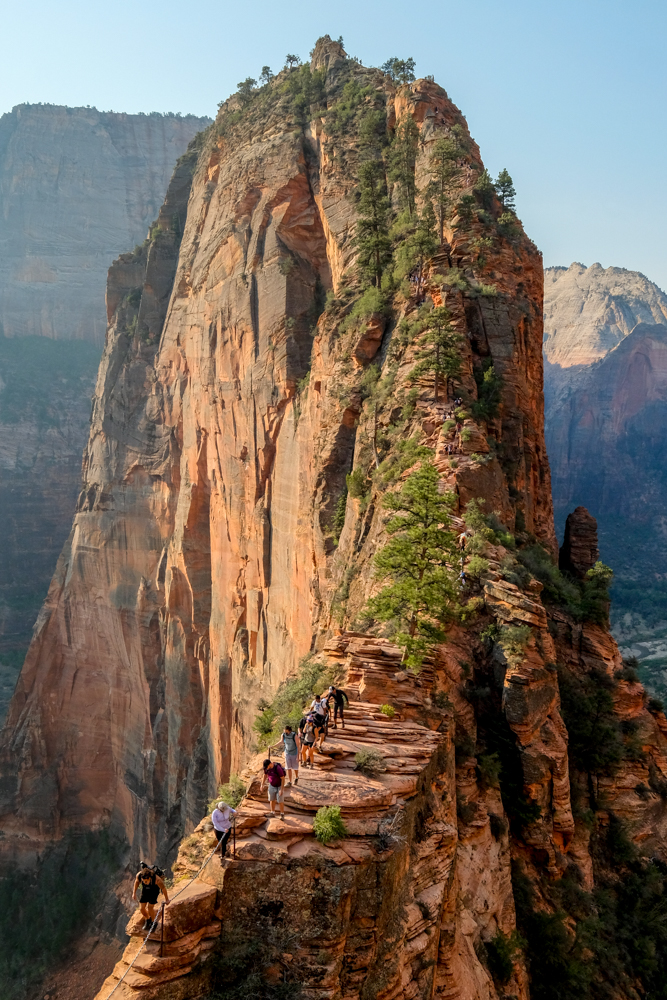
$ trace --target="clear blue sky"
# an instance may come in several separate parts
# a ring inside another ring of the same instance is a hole
[[[306,58],[319,34],[343,35],[346,49],[367,65],[378,65],[392,55],[415,57],[418,75],[433,74],[464,113],[492,174],[507,165],[518,190],[517,208],[527,230],[544,253],[545,265],[601,262],[639,270],[667,289],[667,211],[664,191],[667,136],[665,125],[667,5],[663,0],[550,0],[467,0],[423,0],[419,3],[372,0],[340,0],[328,4],[287,0],[206,4],[167,0],[58,0],[8,4],[3,14],[3,54],[0,63],[0,114],[21,102],[46,102],[127,111],[175,111],[214,115],[218,103],[246,76],[257,76],[263,64],[279,70],[288,51]]]

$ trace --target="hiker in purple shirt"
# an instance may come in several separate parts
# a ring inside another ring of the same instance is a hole
[[[270,811],[267,815],[274,816],[276,802],[279,803],[281,819],[284,818],[284,810],[283,791],[286,773],[284,768],[277,762],[272,762],[269,758],[263,761],[263,773],[261,787],[262,792],[268,781],[268,798],[270,806]]]

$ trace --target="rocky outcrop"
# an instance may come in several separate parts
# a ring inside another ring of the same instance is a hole
[[[564,540],[559,552],[559,568],[563,571],[567,572],[580,579],[584,579],[588,570],[592,568],[599,557],[597,526],[597,522],[583,506],[579,506],[566,518]]]
[[[582,504],[595,515],[599,528],[601,558],[615,569],[613,616],[619,626],[626,614],[648,624],[662,621],[663,577],[667,569],[667,552],[663,540],[663,487],[665,475],[664,449],[660,431],[667,399],[666,370],[667,327],[640,324],[607,357],[581,372],[566,394],[548,410],[547,439],[552,469],[556,522],[559,527],[574,504]]]
[[[267,818],[265,797],[259,791],[258,760],[251,762],[244,775],[249,789],[238,811],[235,838],[224,861],[215,856],[200,870],[216,844],[210,821],[205,819],[182,846],[174,868],[174,894],[184,885],[185,897],[205,883],[214,897],[197,891],[207,905],[189,906],[188,953],[180,945],[178,959],[164,947],[164,958],[157,957],[159,929],[150,936],[148,949],[118,986],[141,943],[133,936],[122,958],[96,997],[103,1000],[115,986],[122,1000],[131,1000],[161,982],[171,981],[174,997],[203,994],[215,973],[199,958],[195,969],[190,955],[199,947],[198,934],[210,935],[213,905],[223,924],[222,955],[236,934],[248,945],[262,941],[260,964],[266,965],[276,937],[285,939],[275,972],[296,979],[309,996],[362,998],[368,996],[369,984],[378,999],[407,995],[406,991],[429,997],[496,996],[493,982],[478,953],[499,931],[510,934],[515,926],[511,892],[509,842],[491,835],[489,809],[502,809],[497,793],[476,803],[474,820],[463,828],[456,814],[453,712],[435,707],[435,663],[415,679],[401,669],[401,649],[365,636],[345,633],[328,644],[327,659],[335,670],[343,669],[343,683],[351,698],[344,728],[330,733],[311,770],[301,769],[299,784],[287,790],[285,818]],[[313,819],[321,805],[339,805],[347,832],[332,843],[320,844],[313,834]],[[370,750],[379,753],[384,762],[370,777],[355,768],[354,754]],[[516,996],[526,997],[525,973],[519,963],[510,980]],[[366,699],[375,690],[396,709],[392,719],[382,714],[380,702]],[[171,907],[166,907],[165,940],[173,939]],[[135,916],[128,932],[137,935],[139,920]]]

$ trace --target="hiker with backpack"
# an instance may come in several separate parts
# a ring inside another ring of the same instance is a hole
[[[225,856],[227,846],[232,830],[234,818],[236,815],[236,810],[223,801],[219,801],[212,813],[211,818],[220,851],[220,858]]]
[[[299,776],[298,772],[299,766],[300,740],[299,733],[293,731],[291,725],[287,724],[284,728],[281,738],[285,756],[285,767],[287,775],[287,779],[286,786],[297,785]]]
[[[338,714],[340,711],[341,727],[345,729],[344,716],[344,708],[345,704],[349,704],[349,698],[343,690],[331,685],[326,696],[327,709],[333,702],[334,714],[333,728],[337,728],[337,720]]]
[[[318,733],[314,715],[310,712],[302,718],[299,724],[299,732],[301,744],[301,756],[302,762],[305,767],[313,767],[314,762],[313,760],[315,743]]]
[[[141,862],[139,871],[136,876],[133,888],[132,899],[137,901],[137,890],[141,889],[139,904],[142,916],[145,918],[143,930],[148,931],[155,922],[158,896],[161,890],[165,900],[165,906],[169,903],[168,891],[163,880],[164,872],[155,865],[151,867]]]
[[[280,809],[280,815],[284,820],[284,786],[286,773],[284,768],[277,762],[272,762],[270,758],[263,760],[263,773],[261,787],[260,791],[263,791],[268,781],[268,796],[270,811],[267,815],[274,817],[276,802],[278,802]]]

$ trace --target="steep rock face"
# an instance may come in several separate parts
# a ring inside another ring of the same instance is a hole
[[[90,405],[105,327],[103,295],[108,268],[117,252],[142,241],[161,204],[174,164],[196,132],[210,122],[196,117],[99,113],[95,109],[24,105],[0,118],[0,214],[3,236],[0,257],[0,518],[5,526],[0,544],[0,719],[4,719],[6,707],[59,554],[68,534],[81,482],[81,455],[89,433]]]
[[[417,315],[415,290],[394,292],[389,321],[374,310],[367,323],[351,310],[359,296],[353,281],[357,137],[337,128],[335,115],[303,114],[294,71],[242,107],[236,98],[224,108],[194,171],[177,171],[150,242],[112,267],[107,295],[110,323],[96,391],[77,514],[31,646],[2,738],[2,845],[6,857],[28,856],[72,825],[119,828],[138,854],[171,860],[184,833],[173,874],[195,878],[193,905],[175,910],[162,956],[155,937],[141,954],[136,916],[127,953],[99,996],[104,999],[138,956],[118,994],[172,998],[205,996],[215,978],[214,963],[203,962],[223,916],[226,933],[276,951],[272,975],[304,982],[313,998],[527,998],[527,970],[519,948],[491,975],[491,962],[517,926],[510,858],[540,887],[543,909],[557,909],[544,888],[559,882],[575,858],[588,887],[596,880],[588,824],[573,810],[559,668],[579,682],[605,675],[613,694],[612,719],[644,726],[642,755],[595,779],[636,840],[664,855],[659,775],[667,773],[661,713],[649,712],[641,685],[617,675],[621,659],[605,625],[561,611],[517,559],[519,542],[553,583],[555,544],[542,419],[541,259],[516,222],[509,237],[494,225],[495,202],[466,229],[458,224],[428,266],[422,294],[435,305],[445,304],[461,337],[461,382],[467,414],[446,421],[451,401],[435,400],[430,379],[407,391],[418,352],[399,320]],[[400,650],[352,626],[374,588],[373,557],[387,537],[382,491],[396,487],[368,475],[377,459],[407,455],[410,440],[431,448],[443,491],[454,493],[453,529],[462,535],[470,499],[483,499],[497,529],[481,535],[486,566],[469,585],[477,616],[451,628],[416,679],[402,669]],[[340,676],[353,697],[348,729],[330,738],[288,799],[286,823],[265,817],[252,729],[259,707],[308,653]],[[423,188],[431,143],[463,120],[441,89],[425,79],[397,92],[386,77],[346,60],[340,46],[327,40],[317,46],[312,69],[324,68],[329,111],[362,84],[370,89],[360,100],[380,103],[391,127],[409,113],[420,129],[416,175]],[[240,811],[236,858],[200,868],[215,845],[204,812],[220,778],[243,767],[248,790]],[[313,815],[330,801],[340,805],[349,833],[325,849],[313,837]],[[475,144],[467,140],[459,193],[470,193],[483,168]],[[354,753],[379,748],[387,771],[368,779],[355,769]],[[490,363],[500,380],[497,406],[473,407]],[[366,493],[345,497],[345,474],[353,468],[365,475]],[[374,407],[365,400],[373,360],[384,377]],[[474,238],[490,232],[485,266],[474,262]],[[170,220],[188,203],[181,245]],[[385,701],[396,707],[391,721],[380,710]]]

